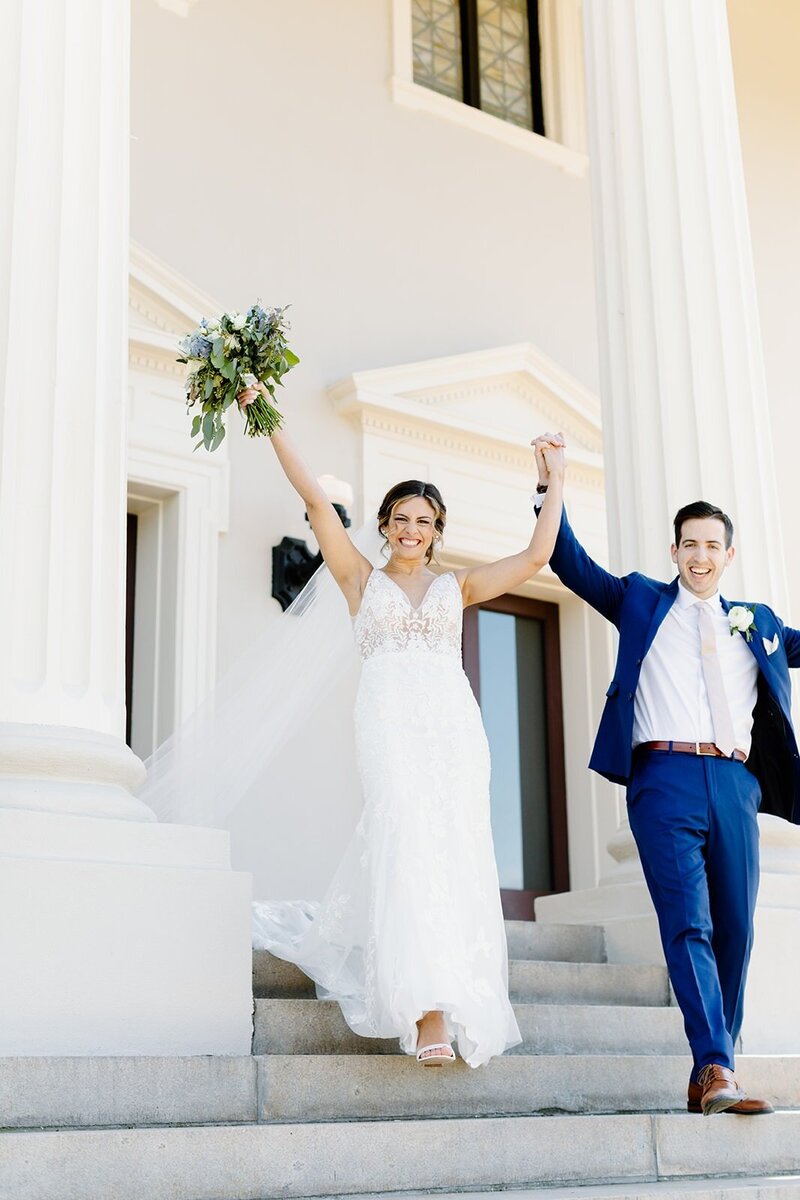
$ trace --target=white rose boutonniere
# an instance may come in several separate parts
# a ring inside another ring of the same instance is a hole
[[[751,641],[752,635],[755,630],[755,616],[754,609],[748,606],[736,605],[729,608],[728,617],[731,637],[737,633],[743,634],[748,643]]]

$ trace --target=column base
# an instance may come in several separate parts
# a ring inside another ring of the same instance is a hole
[[[19,809],[100,817],[133,821],[156,821],[152,810],[132,794],[145,778],[145,766],[121,739],[93,730],[70,727],[2,722],[0,726],[0,809]]]
[[[0,1056],[43,1055],[162,1055],[249,1054],[252,1030],[251,876],[230,870],[228,835],[223,831],[0,809],[0,953],[4,982],[0,1004]]]

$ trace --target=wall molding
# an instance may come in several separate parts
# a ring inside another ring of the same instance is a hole
[[[328,389],[334,410],[351,420],[361,430],[362,491],[367,507],[381,498],[374,494],[382,462],[410,460],[433,460],[444,475],[453,472],[473,480],[475,489],[481,491],[490,481],[506,477],[507,486],[529,490],[535,466],[529,440],[545,427],[564,431],[569,447],[571,485],[600,497],[603,490],[602,436],[598,398],[529,342],[516,345],[357,373]]]
[[[218,537],[227,530],[229,507],[229,466],[226,442],[214,454],[194,453],[185,402],[185,366],[176,362],[178,340],[204,316],[222,311],[221,306],[135,243],[131,248],[129,296],[129,367],[128,486],[133,508],[149,498],[160,505],[171,500],[178,508],[172,539],[159,539],[150,571],[157,580],[165,574],[166,557],[174,556],[175,586],[169,590],[169,600],[154,607],[158,627],[153,632],[154,645],[174,642],[175,652],[170,667],[175,679],[159,679],[160,662],[153,663],[153,708],[162,735],[191,712],[213,686],[216,676],[218,565]],[[173,713],[159,711],[158,696],[172,696]]]

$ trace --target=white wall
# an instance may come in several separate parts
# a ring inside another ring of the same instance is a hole
[[[800,325],[800,101],[800,74],[797,68],[797,52],[800,45],[800,7],[795,0],[728,0],[729,20],[768,387],[772,416],[775,468],[782,508],[791,609],[785,616],[800,624],[800,551],[795,530],[796,515],[800,507],[800,473],[797,466],[797,448],[800,437],[800,397],[798,359],[798,329]]]
[[[313,467],[353,480],[357,477],[356,443],[346,422],[332,414],[322,388],[353,371],[531,340],[584,383],[594,387],[596,361],[588,188],[584,182],[515,149],[434,116],[412,112],[391,101],[391,0],[242,0],[203,0],[185,21],[148,0],[133,0],[132,234],[138,241],[227,305],[242,306],[258,295],[266,302],[293,302],[295,345],[303,361],[287,386],[287,408]],[[268,447],[236,439],[233,444],[230,531],[221,546],[220,653],[222,660],[246,643],[248,627],[278,609],[269,596],[269,548],[283,533],[304,534],[301,506],[276,479]]]
[[[357,431],[333,411],[324,389],[355,371],[531,340],[590,389],[598,386],[589,183],[513,147],[426,113],[413,112],[392,101],[392,0],[201,0],[184,20],[148,0],[133,0],[132,127],[132,233],[134,238],[220,302],[241,308],[258,296],[266,303],[293,303],[294,345],[303,362],[288,379],[285,409],[313,467],[356,482],[362,477]],[[789,0],[728,0],[769,386],[775,419],[776,470],[787,516],[800,505],[800,477],[793,462],[796,437],[794,338],[800,270],[800,155],[800,87],[792,58],[800,37],[800,6]],[[268,446],[243,440],[236,431],[231,441],[230,530],[220,540],[219,663],[245,650],[252,630],[278,614],[270,589],[270,548],[284,534],[307,535],[300,504],[279,477]],[[617,820],[617,801],[609,795],[597,810],[596,851],[580,856],[583,887],[609,863],[603,847]],[[573,773],[569,779],[571,817],[602,783]],[[590,684],[602,700],[609,644],[595,625],[597,674]],[[800,613],[800,561],[785,521],[796,621]],[[593,733],[592,704],[566,716],[589,747]],[[666,571],[670,513],[662,526]]]

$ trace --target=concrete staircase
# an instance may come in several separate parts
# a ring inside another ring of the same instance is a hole
[[[683,1110],[688,1064],[680,1014],[670,1004],[664,969],[606,964],[600,930],[508,923],[511,993],[525,1042],[512,1053],[474,1072],[465,1066],[427,1071],[397,1051],[397,1042],[371,1042],[352,1036],[335,1005],[318,1001],[302,972],[259,951],[254,956],[255,1014],[252,1058],[0,1058],[0,1199],[7,1200],[263,1200],[270,1198],[438,1192],[531,1189],[538,1200],[567,1197],[602,1200],[800,1200],[800,1058],[740,1058],[739,1074],[752,1092],[777,1097],[783,1111],[757,1119],[688,1116]]]

